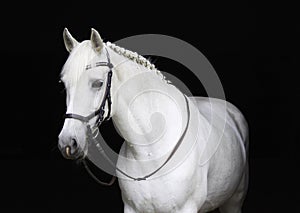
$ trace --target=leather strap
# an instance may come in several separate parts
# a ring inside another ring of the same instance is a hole
[[[89,168],[87,164],[85,159],[84,158],[82,162],[85,168],[91,177],[99,184],[106,186],[112,186],[114,183],[116,179],[116,176],[112,176],[111,180],[107,183],[99,180],[92,172]]]

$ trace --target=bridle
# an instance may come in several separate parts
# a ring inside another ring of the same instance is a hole
[[[109,70],[107,74],[105,91],[102,102],[101,103],[99,108],[87,116],[83,116],[78,114],[72,113],[66,113],[64,116],[65,119],[75,119],[87,124],[87,131],[89,136],[95,140],[93,134],[89,134],[89,133],[93,133],[92,129],[99,131],[99,128],[102,123],[102,122],[106,121],[110,119],[111,109],[111,103],[112,105],[110,89],[111,89],[112,74],[113,74],[112,70],[114,66],[111,62],[109,53],[107,49],[105,48],[107,60],[107,62],[98,62],[97,61],[96,66],[106,66],[110,69]],[[116,177],[114,175],[112,178],[110,182],[108,183],[103,182],[98,179],[91,171],[88,166],[84,158],[82,161],[84,166],[89,174],[94,179],[100,184],[106,186],[111,186],[115,181]],[[91,128],[88,122],[96,116],[98,116],[98,117],[93,128]],[[106,101],[108,105],[108,112],[105,118],[104,119]]]
[[[110,94],[112,75],[112,70],[114,66],[111,62],[109,54],[106,48],[105,47],[107,59],[107,62],[96,62],[97,66],[106,66],[110,69],[109,70],[107,74],[106,85],[105,92],[103,98],[103,99],[99,108],[87,116],[83,116],[78,114],[73,113],[69,113],[65,114],[64,118],[67,119],[76,119],[85,123],[87,123],[92,119],[97,116],[98,116],[97,121],[96,119],[95,127],[99,127],[101,124],[103,122],[110,119],[111,107],[112,102],[111,101],[111,94]],[[106,101],[108,105],[108,112],[106,117],[104,119],[105,107]]]
[[[78,114],[73,113],[69,113],[65,114],[64,118],[69,119],[75,119],[87,124],[87,132],[88,138],[90,138],[96,146],[98,150],[101,154],[106,160],[114,169],[130,179],[137,181],[147,180],[147,179],[155,174],[166,165],[173,156],[181,144],[184,138],[188,128],[190,119],[190,113],[189,104],[186,96],[184,96],[186,102],[187,114],[187,122],[184,130],[181,136],[175,146],[166,160],[155,170],[147,175],[140,177],[134,177],[126,173],[117,167],[106,154],[104,150],[101,145],[97,139],[98,134],[93,134],[95,129],[99,132],[99,127],[101,123],[110,119],[111,108],[111,104],[112,104],[110,91],[111,87],[112,73],[113,65],[111,62],[109,54],[105,47],[107,59],[107,62],[97,62],[97,66],[107,66],[109,69],[107,76],[105,92],[100,107],[95,111],[87,116],[83,116]],[[114,182],[116,180],[116,176],[113,176],[110,182],[108,183],[100,181],[91,171],[83,158],[83,164],[90,176],[94,179],[100,184],[106,186],[111,186]],[[87,123],[96,116],[98,117],[93,128]],[[108,104],[108,112],[105,118],[104,117],[105,111],[105,107],[106,101]]]

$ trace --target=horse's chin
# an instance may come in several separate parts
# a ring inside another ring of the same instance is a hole
[[[81,154],[77,156],[76,159],[73,159],[79,163],[83,161],[86,157],[86,155],[85,154]]]
[[[86,158],[87,156],[88,150],[86,145],[84,148],[79,148],[77,153],[74,154],[74,160],[78,160],[80,161]]]
[[[73,153],[70,153],[66,152],[68,153],[63,153],[63,155],[66,159],[73,160],[79,160],[84,158],[85,156],[84,152],[80,150],[77,150],[77,151]]]
[[[86,158],[88,153],[88,149],[87,148],[83,148],[85,149],[82,151],[82,154],[81,159],[85,159]]]

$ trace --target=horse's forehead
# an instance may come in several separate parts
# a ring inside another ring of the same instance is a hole
[[[101,53],[97,53],[93,50],[91,46],[90,41],[84,41],[77,46],[69,56],[64,66],[61,74],[62,78],[66,83],[71,84],[76,84],[79,78],[85,73],[87,66],[91,66],[95,63],[99,61],[103,61],[105,60],[105,56]]]

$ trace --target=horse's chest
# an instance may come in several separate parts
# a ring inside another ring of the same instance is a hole
[[[158,178],[147,181],[124,181],[120,180],[120,187],[122,191],[122,195],[123,201],[135,209],[139,212],[174,212],[181,208],[187,200],[189,200],[195,193],[196,188],[199,179],[198,172],[194,172],[187,170],[184,172],[179,168],[168,175],[162,176]],[[186,167],[183,162],[182,166]]]
[[[186,191],[187,187],[175,187],[171,184],[160,180],[148,182],[134,182],[130,183],[120,184],[122,189],[123,199],[126,203],[133,207],[140,212],[172,212],[176,209],[183,203],[185,199],[180,199],[178,195],[186,194],[185,189]]]

